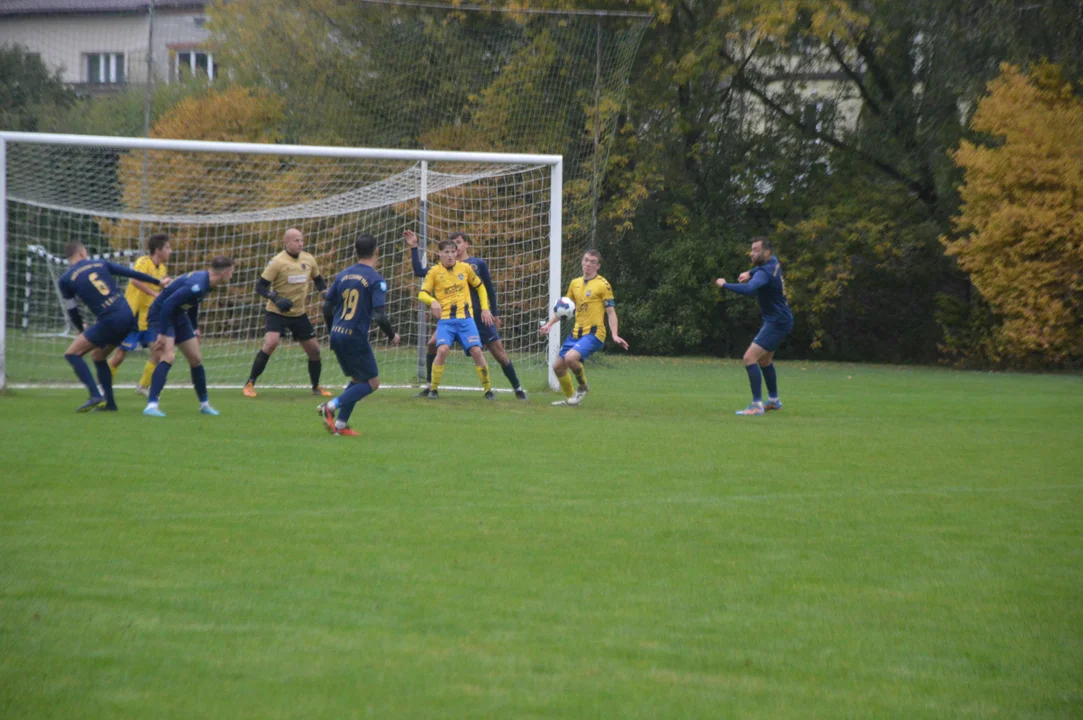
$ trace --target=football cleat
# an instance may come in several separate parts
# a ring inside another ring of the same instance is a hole
[[[166,417],[166,414],[162,411],[156,406],[147,405],[141,413],[146,416],[157,417]]]
[[[201,406],[200,410],[201,414],[212,416],[216,416],[220,415],[219,411],[218,411],[208,404],[207,406]]]
[[[334,414],[334,410],[330,408],[328,403],[322,403],[316,408],[323,421],[328,431],[333,434],[336,432]]]
[[[426,387],[411,397],[418,398],[426,398],[429,396],[430,388]]]
[[[77,408],[76,412],[81,413],[89,412],[105,405],[106,403],[105,399],[101,397],[92,397]]]
[[[439,399],[439,395],[437,390],[430,390],[427,394],[428,399],[435,400]]]
[[[574,397],[563,400],[552,402],[551,405],[556,406],[577,406],[581,403]]]
[[[514,390],[514,394],[517,399],[527,401],[527,393],[522,388],[518,388]]]
[[[333,434],[337,436],[358,437],[362,434],[348,427],[334,430]]]
[[[490,391],[486,391],[484,395],[484,399],[489,400],[495,400],[495,395],[493,391],[489,390]]]
[[[575,392],[575,397],[581,401],[589,392],[589,385],[578,385]]]
[[[313,396],[329,397],[333,397],[333,393],[327,389],[321,386],[317,386],[312,389]]]
[[[245,397],[253,398],[257,397],[257,393],[252,382],[247,382],[243,388],[242,393]]]
[[[778,411],[782,409],[782,404],[780,399],[768,399],[764,404],[764,411]]]
[[[136,393],[141,395],[145,397],[149,397],[149,388],[137,384],[135,391]]]
[[[744,409],[745,410],[736,411],[735,415],[742,416],[764,415],[764,409],[762,405],[754,402]]]

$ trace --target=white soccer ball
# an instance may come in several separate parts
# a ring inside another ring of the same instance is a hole
[[[574,301],[567,297],[562,297],[554,304],[553,311],[555,315],[561,318],[568,318],[574,316],[576,307]]]

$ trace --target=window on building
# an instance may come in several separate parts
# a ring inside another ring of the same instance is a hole
[[[205,51],[194,50],[180,50],[176,52],[175,61],[175,78],[180,79],[187,74],[203,73],[208,79],[213,81],[218,74],[218,67],[214,60],[214,54]]]
[[[86,61],[86,82],[90,84],[121,84],[125,82],[125,57],[123,53],[89,53],[85,55]]]

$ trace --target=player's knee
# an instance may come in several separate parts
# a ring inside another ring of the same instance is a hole
[[[266,354],[270,355],[276,350],[280,343],[280,337],[266,337],[262,350]]]
[[[380,385],[380,381],[378,377],[374,377],[367,380],[372,390],[374,391],[378,389]]]
[[[758,364],[762,367],[766,367],[772,364],[773,360],[773,355],[769,353],[762,355],[758,358]]]

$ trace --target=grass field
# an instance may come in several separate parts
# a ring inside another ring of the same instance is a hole
[[[19,391],[0,400],[0,714],[1,718],[625,717],[1050,717],[1083,717],[1083,379],[1077,376],[996,375],[925,369],[779,363],[784,411],[752,419],[732,415],[748,401],[741,365],[724,360],[609,359],[589,369],[592,392],[582,408],[552,408],[542,393],[525,405],[504,394],[488,405],[476,394],[448,395],[435,403],[384,390],[360,404],[353,421],[363,438],[335,438],[323,431],[306,392],[272,391],[247,401],[236,390],[211,393],[222,417],[200,417],[191,390],[166,391],[164,421],[140,417],[141,399],[124,390],[118,415],[75,415],[82,393],[62,390]]]

